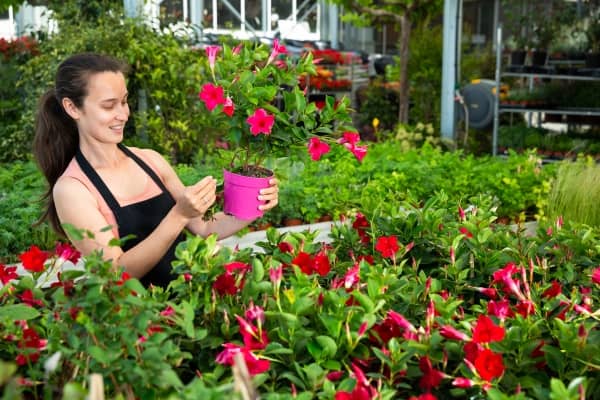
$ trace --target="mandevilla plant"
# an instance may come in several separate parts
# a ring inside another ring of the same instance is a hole
[[[15,277],[10,267],[2,266],[4,287],[1,293],[0,324],[8,337],[0,346],[2,359],[18,366],[15,375],[28,384],[19,386],[26,393],[60,390],[60,382],[82,383],[89,372],[99,372],[104,376],[108,394],[148,397],[190,398],[194,387],[226,392],[234,380],[230,368],[238,356],[244,360],[256,391],[265,399],[445,399],[449,398],[494,399],[596,399],[600,390],[600,331],[599,327],[600,253],[598,230],[557,220],[540,225],[535,235],[526,235],[524,229],[497,224],[491,199],[483,196],[458,204],[442,193],[421,204],[413,199],[402,202],[394,213],[358,215],[332,227],[331,243],[316,243],[317,232],[280,232],[268,229],[266,240],[258,244],[264,251],[220,249],[215,236],[204,239],[192,236],[178,247],[174,270],[178,276],[167,289],[144,289],[135,279],[128,279],[94,256],[86,260],[86,274],[62,273],[56,287],[44,289],[35,286],[36,279]],[[23,254],[24,265],[31,270],[29,259],[44,263],[37,249]],[[42,365],[57,364],[49,373]]]
[[[272,49],[244,41],[234,48],[227,46],[206,46],[207,78],[211,81],[203,83],[199,96],[209,112],[216,128],[222,130],[226,136],[228,145],[235,149],[235,156],[231,163],[233,171],[249,175],[260,173],[260,165],[266,156],[287,153],[292,146],[307,146],[313,160],[318,160],[331,149],[328,142],[337,141],[345,146],[360,160],[366,155],[366,146],[358,146],[359,135],[351,124],[352,120],[349,108],[349,99],[344,97],[338,102],[331,95],[319,106],[314,102],[308,102],[305,94],[299,86],[299,79],[303,74],[316,74],[312,54],[308,52],[294,60],[288,56],[286,48],[275,39]]]

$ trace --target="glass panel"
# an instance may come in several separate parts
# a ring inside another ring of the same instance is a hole
[[[292,20],[292,0],[272,0],[271,5],[272,5],[271,14],[271,29],[273,30],[277,29],[278,25],[278,21],[288,19]]]
[[[262,7],[261,9],[262,0],[246,0],[245,5],[245,13],[247,26],[255,30],[262,30]]]
[[[203,28],[208,29],[212,29],[213,27],[213,22],[214,18],[213,11],[213,4],[212,0],[204,0],[203,4],[202,17],[202,22]]]
[[[160,20],[163,26],[167,26],[170,24],[179,22],[183,20],[183,0],[164,0],[160,5]]]
[[[240,20],[240,0],[219,0],[217,3],[217,10],[216,10],[218,26],[219,29],[240,29],[241,25]]]

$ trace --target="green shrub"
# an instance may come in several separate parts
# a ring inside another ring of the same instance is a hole
[[[75,20],[60,26],[60,32],[40,44],[41,55],[32,60],[23,67],[23,75],[20,84],[27,96],[24,112],[20,120],[17,132],[22,137],[20,150],[22,154],[27,154],[33,133],[33,113],[40,95],[53,84],[54,74],[59,63],[71,54],[90,51],[109,54],[125,61],[132,67],[128,79],[128,85],[132,118],[127,126],[126,139],[129,143],[140,143],[153,148],[170,157],[172,162],[190,162],[200,148],[208,152],[212,151],[214,138],[220,133],[211,130],[204,113],[200,111],[197,95],[203,73],[199,60],[203,55],[172,35],[155,32],[150,27],[132,20],[121,20],[118,16],[106,15],[93,22]]]

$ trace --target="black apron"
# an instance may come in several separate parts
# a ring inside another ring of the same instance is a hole
[[[162,191],[159,195],[146,200],[121,207],[111,192],[80,151],[78,150],[75,157],[82,170],[94,185],[108,205],[115,217],[118,228],[119,237],[124,238],[128,235],[135,235],[130,239],[126,240],[122,247],[124,252],[134,247],[152,233],[175,204],[175,201],[155,172],[136,155],[123,145],[117,145],[126,155],[132,159],[149,175]],[[147,287],[151,284],[157,286],[165,287],[177,276],[172,273],[171,263],[174,259],[175,247],[186,238],[182,231],[158,263],[144,276],[140,280],[143,285]]]

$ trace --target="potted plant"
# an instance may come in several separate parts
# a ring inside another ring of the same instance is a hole
[[[234,47],[227,46],[206,46],[207,81],[203,83],[199,96],[212,119],[214,128],[223,132],[227,144],[234,155],[224,173],[224,211],[242,219],[253,219],[262,215],[255,204],[251,204],[250,199],[256,199],[260,188],[266,187],[273,172],[261,166],[267,156],[286,155],[292,147],[306,146],[313,160],[317,160],[330,149],[330,143],[336,142],[342,144],[362,160],[366,152],[366,146],[358,146],[359,136],[352,124],[351,112],[348,98],[343,98],[339,101],[329,95],[321,105],[307,101],[306,95],[299,86],[299,79],[304,75],[314,75],[316,71],[312,54],[308,52],[294,59],[288,55],[285,47],[275,40],[272,49],[263,44],[243,42]],[[242,195],[248,196],[248,200],[234,200],[235,188],[240,180],[245,182],[240,184]]]
[[[529,46],[529,36],[527,31],[530,24],[530,16],[528,12],[527,3],[523,0],[503,0],[502,5],[503,19],[503,23],[507,37],[505,41],[507,49],[510,51],[510,66],[524,66],[526,57]]]

